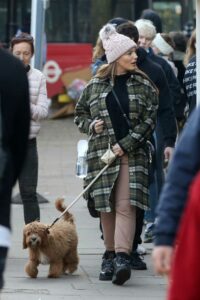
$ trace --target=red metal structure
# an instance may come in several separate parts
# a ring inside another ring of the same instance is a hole
[[[67,43],[69,44],[59,43],[54,44],[50,42],[47,47],[47,60],[43,70],[45,74],[47,79],[48,97],[52,97],[56,94],[59,94],[62,90],[63,85],[67,85],[76,75],[76,74],[82,77],[82,79],[88,79],[88,72],[90,68],[92,56],[92,45],[88,43],[89,44],[85,44]]]

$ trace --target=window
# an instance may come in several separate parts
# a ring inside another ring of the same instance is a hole
[[[50,5],[46,12],[45,29],[47,36],[47,42],[90,42],[90,0],[58,0],[60,1],[55,0],[51,0]]]

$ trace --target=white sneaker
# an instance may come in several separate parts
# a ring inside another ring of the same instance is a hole
[[[146,250],[145,247],[141,246],[143,245],[138,245],[137,250],[136,250],[139,255],[145,255],[146,254]]]

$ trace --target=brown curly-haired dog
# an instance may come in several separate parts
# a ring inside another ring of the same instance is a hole
[[[79,261],[78,253],[77,252],[78,238],[74,221],[73,216],[67,211],[62,218],[49,229],[49,226],[41,223],[37,221],[26,224],[23,233],[23,248],[29,248],[29,260],[25,267],[25,270],[28,275],[33,278],[36,278],[38,273],[38,264],[50,264],[48,278],[56,278],[67,271],[72,274],[77,268]],[[65,201],[62,199],[57,199],[55,203],[56,208],[60,211],[64,211],[65,207],[63,203]]]

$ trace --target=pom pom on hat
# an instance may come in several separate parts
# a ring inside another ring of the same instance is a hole
[[[107,24],[100,30],[99,35],[104,47],[107,60],[108,63],[112,63],[129,50],[134,47],[137,47],[136,43],[128,37],[124,35],[117,33],[115,26],[111,24]]]
[[[105,25],[101,30],[100,29],[99,35],[101,39],[101,40],[105,40],[110,38],[112,34],[116,34],[116,30],[114,25],[110,24]]]

